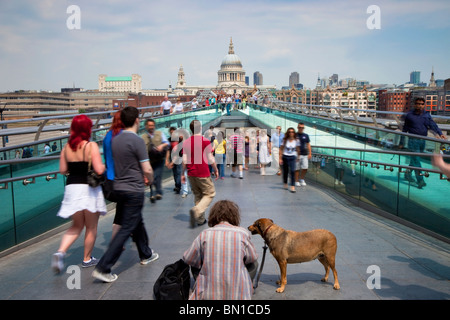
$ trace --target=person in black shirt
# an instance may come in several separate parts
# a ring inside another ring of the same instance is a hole
[[[420,97],[415,99],[415,105],[413,110],[406,115],[402,132],[418,135],[426,137],[428,134],[428,130],[433,130],[437,138],[446,139],[442,132],[425,109],[425,100]],[[423,153],[425,146],[425,141],[427,140],[416,138],[408,137],[408,149],[412,152]],[[418,188],[421,189],[426,185],[420,170],[415,170],[415,175],[417,180]],[[411,156],[409,166],[421,168],[420,156]],[[414,182],[411,171],[407,170],[405,173],[405,179],[410,182]],[[404,136],[402,136],[399,146],[401,149],[404,144]]]

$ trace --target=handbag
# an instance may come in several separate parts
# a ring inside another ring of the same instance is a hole
[[[99,186],[103,184],[105,181],[105,175],[101,174],[100,175],[95,172],[92,167],[92,165],[91,154],[89,153],[88,171],[87,174],[87,181],[88,185],[94,188]]]
[[[190,282],[189,265],[185,263],[182,259],[175,262],[165,266],[162,272],[154,284],[153,291],[155,300],[186,300],[189,298]]]
[[[159,163],[165,159],[166,153],[166,149],[164,149],[161,151],[159,151],[153,143],[154,142],[150,142],[149,149],[148,153],[150,161],[151,164],[155,164]]]
[[[116,192],[114,190],[114,182],[113,180],[105,179],[104,183],[101,185],[102,187],[104,198],[109,201],[114,202],[118,202],[118,200]]]

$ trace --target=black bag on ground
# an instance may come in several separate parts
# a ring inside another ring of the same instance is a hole
[[[156,300],[187,300],[189,297],[190,284],[190,280],[189,265],[185,263],[182,259],[181,259],[170,265],[165,266],[161,274],[156,281],[153,288],[154,296]]]

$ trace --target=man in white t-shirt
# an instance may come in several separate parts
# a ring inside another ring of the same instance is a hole
[[[226,102],[226,109],[228,117],[230,115],[232,114],[230,112],[232,100],[230,95],[229,97],[228,95]]]
[[[161,114],[162,112],[164,116],[165,115],[172,113],[172,103],[169,101],[167,95],[165,98],[164,96],[164,100],[161,104]]]

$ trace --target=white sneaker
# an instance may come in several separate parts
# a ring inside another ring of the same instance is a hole
[[[55,274],[57,274],[61,273],[64,268],[64,254],[60,252],[56,252],[58,253],[54,253],[52,257],[52,261],[51,266]]]
[[[159,258],[159,254],[153,251],[152,252],[152,256],[150,258],[141,260],[140,263],[141,265],[145,265],[158,259]]]
[[[340,186],[341,185],[346,185],[341,181],[339,181]]]
[[[97,270],[98,269],[93,269],[95,270],[92,273],[92,277],[93,277],[104,282],[110,283],[116,281],[118,277],[116,274],[108,273],[103,273]]]
[[[299,187],[300,186],[301,186],[300,182],[295,182],[295,186]]]
[[[300,179],[300,185],[302,186],[306,186],[306,182],[302,179],[301,181]]]
[[[335,185],[338,185],[339,184],[339,180],[337,179],[335,179]]]

